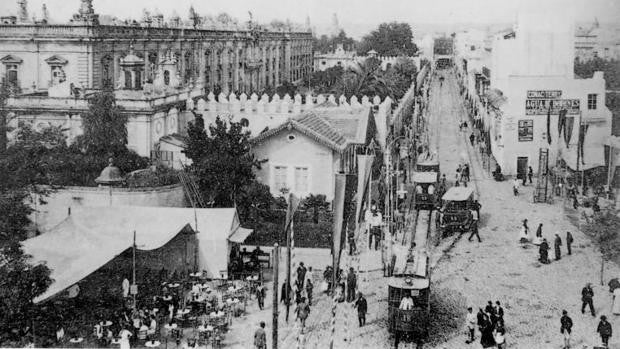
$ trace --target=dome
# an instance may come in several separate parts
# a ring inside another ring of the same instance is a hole
[[[113,164],[113,159],[110,157],[108,166],[103,169],[99,177],[95,178],[95,182],[102,185],[113,185],[121,183],[124,179],[123,178],[120,169]]]

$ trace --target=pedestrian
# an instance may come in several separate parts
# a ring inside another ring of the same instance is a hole
[[[591,286],[591,283],[587,283],[585,287],[582,290],[582,305],[581,309],[582,313],[585,313],[585,309],[586,305],[588,305],[590,309],[591,313],[594,318],[595,314],[595,311],[593,305],[593,299],[594,293]]]
[[[350,256],[356,253],[357,252],[355,240],[355,230],[351,229],[348,233],[349,250],[349,254]]]
[[[543,223],[540,223],[536,231],[536,237],[538,238],[542,238],[542,231]]]
[[[572,254],[572,250],[571,246],[573,242],[574,241],[571,233],[567,231],[566,236],[567,250],[567,254],[570,255]]]
[[[349,271],[347,275],[347,302],[352,302],[355,300],[356,290],[357,277],[356,275],[353,267],[350,267]]]
[[[502,307],[501,306],[500,301],[496,301],[495,312],[495,313],[499,319],[503,321],[504,311]]]
[[[474,146],[475,136],[473,132],[472,132],[469,137],[471,145]]]
[[[266,291],[264,286],[261,281],[261,284],[257,287],[256,291],[256,295],[258,304],[260,310],[263,310],[264,306],[264,301],[266,294],[265,296]]]
[[[482,332],[482,328],[484,325],[484,323],[486,316],[482,308],[479,308],[479,310],[476,316],[477,318],[477,323],[479,331]]]
[[[473,308],[472,307],[468,307],[468,312],[466,316],[466,321],[469,334],[469,338],[466,341],[467,344],[473,343],[475,339],[475,332],[476,320],[477,322],[476,316],[473,312]]]
[[[290,284],[287,279],[282,285],[281,292],[281,302],[285,304],[286,305],[290,305],[291,301],[291,298],[292,288]]]
[[[570,341],[573,323],[566,310],[562,310],[562,316],[560,320],[561,324],[561,328],[560,331],[563,336],[564,341],[564,345],[563,349],[567,349],[570,348]]]
[[[574,196],[573,194],[573,207],[576,211],[578,208],[579,204],[576,193]]]
[[[304,262],[300,262],[300,263],[297,269],[297,276],[298,282],[301,284],[298,286],[303,287],[305,279],[305,275],[307,271],[307,269],[304,265]]]
[[[606,316],[603,314],[600,318],[600,321],[597,328],[597,331],[601,337],[602,343],[606,349],[608,346],[609,339],[612,335],[612,329],[611,325],[607,320]]]
[[[362,327],[365,325],[366,321],[367,306],[367,302],[362,293],[358,291],[358,298],[354,305],[354,308],[357,308],[358,314],[359,326]]]
[[[480,342],[483,348],[488,348],[492,347],[496,345],[495,340],[493,333],[494,327],[492,323],[489,319],[490,318],[486,317],[483,323],[483,325],[481,329],[481,340]]]
[[[498,349],[505,349],[506,347],[505,333],[505,329],[504,328],[500,328],[496,330],[494,338]]]
[[[620,315],[620,288],[615,288],[613,292],[613,298],[612,313],[615,315]]]
[[[533,170],[531,166],[528,166],[528,174],[527,174],[530,184],[534,183],[533,182],[532,180],[533,174]]]
[[[544,264],[549,264],[550,262],[548,258],[548,250],[550,249],[546,239],[543,238],[542,242],[539,247],[539,261]]]
[[[527,224],[528,220],[526,219],[524,219],[522,225],[522,227],[520,233],[520,241],[521,243],[525,243],[529,242],[529,228]]]
[[[373,231],[375,250],[378,250],[381,238],[382,217],[381,213],[377,210],[373,211],[372,224],[373,225],[371,229]],[[370,250],[370,245],[369,248]]]
[[[519,182],[517,177],[515,177],[513,181],[513,194],[514,196],[518,196],[519,192]]]
[[[296,311],[298,319],[300,320],[302,329],[305,328],[305,323],[308,316],[310,312],[310,308],[307,302],[306,301],[305,297],[301,297],[301,301],[298,305],[295,311]]]
[[[307,278],[305,288],[306,286],[306,294],[308,298],[308,302],[309,306],[312,306],[313,292],[313,283],[311,279],[308,279]]]
[[[471,229],[471,233],[468,239],[468,241],[472,241],[472,239],[474,236],[478,238],[479,243],[481,243],[481,239],[479,235],[478,224],[478,219],[476,211],[472,211],[472,216],[474,217],[472,221]]]
[[[560,260],[561,258],[561,248],[560,250],[562,243],[560,236],[557,234],[555,234],[554,246],[555,252],[555,258],[556,260]]]
[[[473,206],[476,213],[479,221],[480,213],[481,205],[478,200],[474,200]]]
[[[265,323],[266,322],[262,321],[260,323],[260,327],[255,331],[254,338],[254,347],[257,349],[267,349],[266,336],[265,327]]]
[[[470,181],[470,171],[469,164],[465,164],[463,171],[464,179],[466,182]]]

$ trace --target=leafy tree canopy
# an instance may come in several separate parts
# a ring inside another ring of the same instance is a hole
[[[354,51],[359,43],[355,39],[348,37],[345,31],[341,30],[337,36],[330,37],[326,35],[323,35],[319,38],[313,36],[314,46],[314,50],[319,53],[329,53],[335,51],[338,45],[343,45],[344,51]]]
[[[580,61],[576,57],[574,67],[574,73],[583,78],[591,78],[596,71],[603,71],[606,84],[606,88],[612,90],[620,90],[620,60],[605,60],[599,57],[595,57],[594,59],[587,61]]]
[[[380,24],[378,28],[363,38],[358,47],[358,55],[365,55],[369,50],[374,50],[381,56],[414,56],[417,52],[417,47],[413,42],[413,34],[410,25],[406,23],[393,22]]]
[[[121,113],[121,107],[116,105],[114,92],[110,90],[97,93],[89,99],[89,110],[82,116],[82,126],[85,133],[75,141],[82,149],[91,154],[104,155],[120,153],[126,151],[127,137],[127,116]]]
[[[253,168],[260,168],[260,164],[250,152],[249,131],[243,130],[243,125],[239,122],[230,121],[217,117],[214,124],[208,125],[209,132],[194,123],[190,123],[188,129],[188,141],[184,154],[193,161],[192,167],[197,178],[197,182],[202,195],[209,201],[213,200],[215,207],[230,207],[239,202],[240,195],[244,188],[252,183],[255,178]]]

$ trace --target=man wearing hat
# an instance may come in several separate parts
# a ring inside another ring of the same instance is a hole
[[[585,287],[582,290],[582,307],[581,309],[582,313],[585,313],[585,309],[586,305],[588,305],[590,309],[591,313],[594,318],[595,314],[595,313],[593,305],[593,297],[594,293],[591,287],[591,283],[587,283]]]
[[[606,320],[606,317],[607,316],[603,315],[600,317],[600,321],[597,328],[597,331],[601,337],[602,343],[605,347],[608,347],[609,338],[612,336],[612,328],[610,323]]]

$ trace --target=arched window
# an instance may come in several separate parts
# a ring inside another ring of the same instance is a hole
[[[165,70],[164,73],[164,83],[165,85],[169,85],[170,83],[170,74],[169,70]]]

